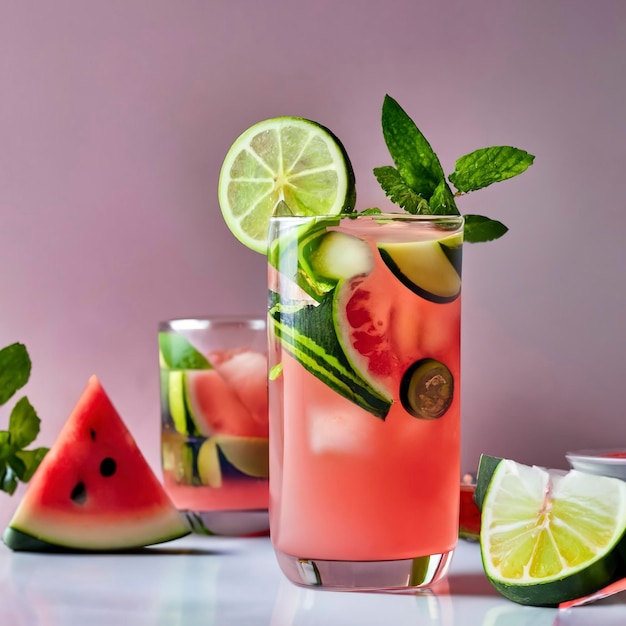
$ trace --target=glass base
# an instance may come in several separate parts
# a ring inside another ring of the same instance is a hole
[[[289,580],[296,585],[348,591],[403,591],[430,587],[442,579],[446,574],[453,556],[453,550],[445,553],[398,560],[372,561],[345,561],[298,558],[275,550],[280,567]]]
[[[267,510],[206,511],[187,511],[183,511],[190,525],[192,532],[207,535],[236,536],[252,536],[265,535],[269,533],[269,515]]]

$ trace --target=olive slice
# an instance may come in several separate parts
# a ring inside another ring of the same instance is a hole
[[[382,259],[392,273],[408,288],[421,297],[432,302],[442,304],[454,301],[460,294],[461,288],[461,261],[462,255],[461,236],[454,235],[445,239],[413,242],[403,242],[381,243],[377,245]]]
[[[443,416],[449,407],[453,399],[454,381],[452,374],[447,366],[441,362],[430,358],[426,358],[413,363],[405,372],[402,378],[400,386],[400,396],[401,402],[406,411],[414,417],[429,420],[437,419]]]

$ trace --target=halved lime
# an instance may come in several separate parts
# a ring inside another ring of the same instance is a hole
[[[616,479],[587,474],[574,470],[564,474],[503,459],[495,468],[483,500],[480,538],[483,563],[486,575],[494,586],[506,597],[521,604],[540,606],[555,606],[561,602],[586,595],[608,584],[620,575],[621,562],[618,546],[626,528],[626,483]]]
[[[353,170],[346,152],[338,138],[328,129],[313,121],[292,117],[277,117],[256,123],[237,138],[226,155],[219,175],[218,200],[225,220],[231,231],[243,244],[260,253],[266,254],[269,219],[280,202],[285,202],[292,214],[298,216],[334,215],[353,210],[356,196]]]

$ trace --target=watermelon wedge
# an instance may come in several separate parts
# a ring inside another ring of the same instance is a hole
[[[130,549],[167,541],[189,534],[190,530],[182,515],[177,511],[139,449],[135,441],[105,392],[96,376],[92,376],[54,444],[35,473],[3,537],[5,544],[13,550],[47,551],[62,550],[109,551]]]

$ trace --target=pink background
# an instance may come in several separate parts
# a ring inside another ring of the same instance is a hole
[[[160,466],[156,323],[163,318],[234,312],[265,313],[265,259],[240,245],[224,226],[216,201],[217,177],[223,156],[237,135],[257,120],[284,114],[309,117],[329,126],[345,143],[356,171],[360,209],[384,202],[371,168],[390,163],[380,128],[380,110],[385,92],[393,96],[415,119],[439,153],[447,173],[460,155],[487,145],[512,144],[536,154],[536,164],[523,176],[460,200],[462,211],[484,213],[503,221],[512,229],[502,241],[466,247],[464,258],[463,366],[463,468],[474,471],[481,451],[525,462],[564,467],[566,450],[626,444],[624,409],[626,316],[624,210],[626,5],[622,0],[485,1],[319,0],[312,2],[240,0],[133,0],[29,2],[0,1],[0,346],[19,340],[28,345],[35,366],[25,391],[44,421],[40,443],[51,444],[92,372],[98,375],[155,470]],[[0,429],[6,426],[8,409],[0,408]],[[0,515],[14,504],[0,498]]]

